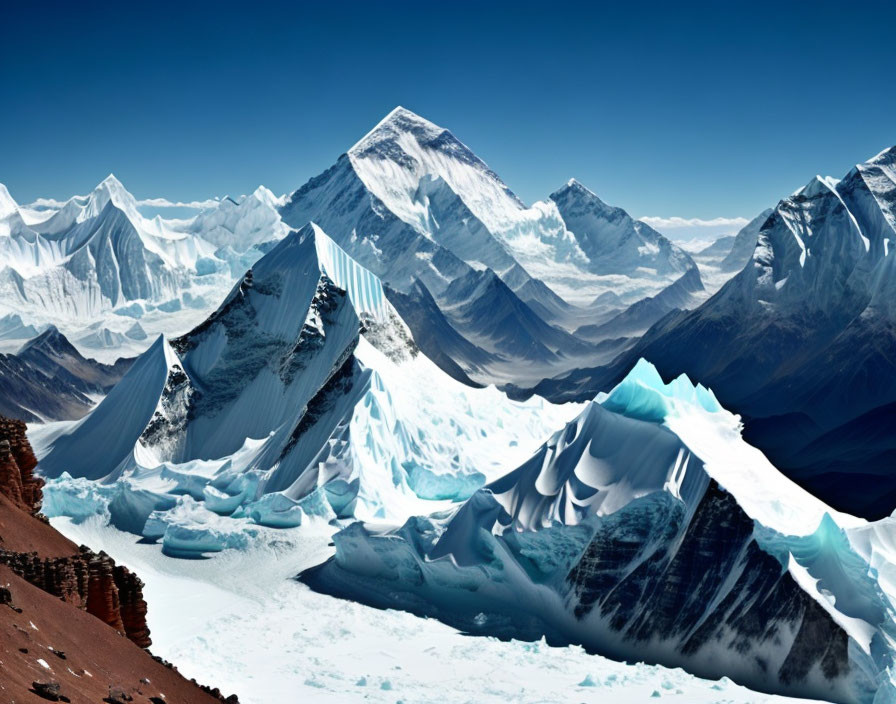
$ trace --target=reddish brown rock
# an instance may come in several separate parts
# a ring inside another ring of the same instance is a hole
[[[8,550],[0,543],[0,563],[9,567],[22,578],[46,592],[90,613],[144,648],[151,644],[146,618],[147,606],[143,596],[143,584],[139,578],[124,567],[119,566],[105,553],[95,553],[83,546],[73,555],[59,556],[57,545],[51,557],[44,557],[36,551]],[[0,417],[0,491],[16,507],[34,515],[39,511],[43,481],[34,477],[33,471],[37,463],[25,433],[25,424]]]
[[[23,422],[0,417],[0,492],[12,500],[15,505],[33,514],[38,513],[41,505],[43,481],[34,477],[33,472],[37,462],[26,436],[26,427]]]
[[[146,620],[147,612],[147,605],[143,595],[143,583],[136,574],[132,573],[125,567],[115,565],[114,570],[114,580],[119,592],[120,615],[126,635],[139,646],[146,648],[151,644],[150,633]]]
[[[19,508],[28,509],[23,499],[21,472],[17,464],[11,451],[10,442],[4,438],[0,440],[0,490],[6,496]]]
[[[108,555],[79,547],[54,530],[39,512],[43,482],[32,475],[37,462],[25,435],[25,424],[0,417],[0,585],[0,701],[32,701],[35,697],[84,704],[108,701],[114,690],[125,700],[137,703],[200,704],[237,701],[235,697],[224,698],[219,691],[186,680],[172,667],[144,650],[150,643],[142,581],[125,567],[117,565]],[[40,654],[49,664],[49,670],[37,660]],[[35,628],[22,627],[30,621]]]

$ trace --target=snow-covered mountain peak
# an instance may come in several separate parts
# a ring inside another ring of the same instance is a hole
[[[116,207],[138,221],[142,219],[137,208],[136,199],[113,174],[109,174],[104,180],[99,183],[88,197],[86,217],[91,217],[99,214],[110,201]]]
[[[884,167],[892,167],[896,166],[896,145],[885,149],[870,159],[865,163]]]
[[[836,192],[837,185],[839,181],[833,178],[820,175],[816,175],[808,184],[795,192],[794,197],[812,198],[832,192]]]
[[[597,197],[595,193],[590,189],[588,188],[577,179],[573,177],[566,182],[565,186],[554,192],[558,194],[568,189],[591,196]]]
[[[668,383],[664,382],[655,366],[642,357],[625,378],[604,397],[597,398],[603,407],[626,416],[652,422],[663,422],[675,411],[676,407],[694,407],[709,413],[721,413],[722,409],[713,392],[699,383],[695,385],[684,373]]]
[[[136,228],[145,220],[137,209],[136,200],[112,173],[102,181],[86,196],[73,196],[53,215],[43,222],[34,226],[41,234],[54,235],[65,233],[74,226],[99,216],[110,203],[118,210],[123,212]]]
[[[42,333],[25,343],[18,352],[20,354],[30,349],[38,348],[47,349],[54,349],[64,345],[70,348],[71,344],[61,333],[56,326],[51,324]]]
[[[432,228],[428,207],[429,195],[421,192],[421,186],[432,181],[443,181],[492,233],[500,233],[512,228],[519,221],[524,205],[485,163],[449,131],[403,108],[396,108],[369,133],[348,151],[348,157],[354,170],[371,192],[402,220],[425,232]]]
[[[0,219],[4,219],[17,212],[18,210],[18,205],[12,197],[4,184],[0,183]]]
[[[598,274],[634,274],[640,269],[654,269],[660,274],[680,274],[697,267],[689,255],[658,232],[642,222],[634,219],[622,208],[609,205],[575,179],[571,179],[566,185],[550,195],[549,201],[555,205],[567,229],[572,233],[578,246],[588,259],[587,269]]]
[[[841,179],[815,175],[805,186],[778,204],[773,213],[763,224],[753,256],[753,265],[732,281],[728,295],[743,296],[774,304],[778,310],[801,316],[808,308],[838,319],[849,320],[866,308],[871,300],[884,301],[879,292],[896,289],[892,267],[887,260],[891,245],[896,238],[896,171],[892,168],[896,155],[891,148],[852,169]]]
[[[290,230],[280,218],[279,209],[282,205],[282,200],[261,184],[254,192],[239,199],[226,196],[214,207],[199,213],[188,226],[189,230],[220,248],[228,247],[237,252],[244,252],[256,245],[281,239]]]
[[[400,139],[403,134],[411,134],[419,141],[431,141],[435,140],[448,131],[411,111],[401,106],[397,106],[384,117],[376,126],[349,149],[348,154],[371,155],[377,152],[381,145],[386,145]],[[384,148],[381,153],[385,155],[388,148]]]
[[[567,199],[576,199],[585,203],[596,210],[605,211],[613,217],[619,218],[626,217],[630,217],[624,209],[606,204],[590,189],[574,178],[572,178],[561,188],[551,194],[549,198],[558,204]]]
[[[270,189],[263,185],[259,185],[250,196],[265,204],[273,208],[280,207],[283,203],[284,199],[275,195]]]
[[[519,528],[533,531],[554,521],[576,525],[592,513],[607,515],[651,492],[667,491],[694,509],[710,479],[733,495],[745,514],[784,535],[807,535],[815,531],[825,514],[833,510],[781,474],[762,454],[742,440],[740,417],[722,408],[712,391],[682,374],[666,384],[653,364],[642,358],[622,381],[607,394],[600,394],[578,417],[557,433],[525,464],[488,487]],[[862,520],[834,512],[839,526],[861,526]]]
[[[525,278],[535,278],[566,302],[588,304],[611,284],[605,277],[621,274],[638,280],[631,288],[639,293],[657,293],[695,264],[688,256],[645,225],[632,220],[624,211],[607,206],[573,179],[566,189],[579,195],[569,200],[589,203],[590,214],[601,212],[599,228],[607,221],[629,223],[626,234],[613,231],[590,232],[585,236],[602,240],[611,250],[613,243],[627,236],[625,250],[606,258],[603,252],[586,253],[556,203],[550,198],[527,207],[480,158],[448,130],[405,109],[398,107],[338,160],[336,164],[295,191],[280,210],[285,221],[296,228],[312,220],[321,224],[351,255],[376,272],[393,288],[405,291],[413,278],[420,278],[436,296],[465,269],[454,258],[475,269],[490,268],[516,292],[521,284],[511,272],[525,271]],[[665,279],[659,282],[646,272],[653,268]]]

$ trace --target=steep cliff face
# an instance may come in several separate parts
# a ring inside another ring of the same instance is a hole
[[[34,515],[40,510],[43,481],[32,475],[37,462],[26,436],[26,427],[24,422],[0,417],[0,492],[9,498],[16,506]]]
[[[151,644],[146,619],[147,606],[142,595],[143,582],[125,567],[115,565],[114,561],[104,553],[97,554],[82,546],[78,554],[67,557],[44,558],[34,551],[29,553],[0,550],[0,562],[31,584],[56,597],[92,614],[116,630],[126,635],[139,646],[146,648]]]

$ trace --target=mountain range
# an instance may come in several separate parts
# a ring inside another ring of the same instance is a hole
[[[600,199],[574,180],[542,202],[526,207],[485,163],[448,131],[403,108],[397,108],[326,171],[282,199],[263,187],[240,199],[226,198],[187,221],[143,217],[137,200],[111,175],[86,196],[73,197],[54,212],[18,207],[4,188],[0,246],[8,261],[0,276],[4,307],[41,325],[54,324],[87,353],[109,359],[116,347],[130,355],[143,350],[155,334],[188,329],[203,319],[241,273],[290,231],[314,221],[350,255],[400,297],[406,319],[444,370],[477,383],[531,388],[540,381],[607,360],[593,343],[608,340],[606,347],[616,353],[672,307],[693,306],[702,301],[699,269],[689,255],[650,227]],[[439,310],[438,323],[410,308],[429,310],[434,303]],[[623,316],[604,331],[593,322]]]
[[[896,421],[891,412],[896,395],[892,372],[895,364],[896,336],[892,293],[896,280],[891,253],[896,217],[896,149],[890,149],[855,167],[841,180],[818,176],[779,204],[760,226],[753,255],[744,268],[711,298],[690,312],[672,312],[645,333],[635,346],[604,367],[578,371],[561,380],[545,382],[535,390],[550,398],[587,398],[617,382],[641,356],[654,360],[664,377],[684,373],[712,386],[725,405],[745,415],[747,437],[770,456],[776,465],[833,506],[873,518],[890,515],[896,494],[892,470],[896,444],[882,437],[860,452],[847,438],[860,425],[873,435]]]
[[[53,208],[20,206],[0,188],[0,344],[0,412],[27,420],[41,475],[47,478],[43,511],[61,530],[100,541],[125,560],[147,560],[151,588],[167,594],[215,578],[214,559],[230,570],[238,554],[260,575],[307,556],[286,578],[295,590],[306,584],[344,619],[331,597],[436,618],[468,634],[582,647],[592,654],[682,668],[701,678],[727,677],[760,692],[852,703],[893,701],[896,606],[893,536],[896,381],[893,244],[896,239],[896,147],[858,165],[840,180],[818,176],[728,238],[692,255],[573,179],[542,201],[527,206],[452,132],[398,107],[322,173],[283,197],[261,186],[248,196],[222,199],[185,220],[151,218],[112,175],[91,192]],[[264,609],[280,607],[265,584],[260,597]],[[164,634],[181,628],[160,620]]]

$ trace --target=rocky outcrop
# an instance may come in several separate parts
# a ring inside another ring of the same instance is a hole
[[[0,550],[0,563],[5,565],[31,584],[56,597],[92,614],[142,647],[147,647],[151,644],[146,619],[147,606],[142,594],[143,582],[125,567],[116,565],[112,559],[103,552],[95,553],[82,545],[79,553],[69,557],[43,558],[35,552],[27,553]]]
[[[114,583],[119,593],[119,612],[124,631],[128,638],[140,646],[145,648],[151,644],[150,633],[147,623],[147,604],[143,596],[143,583],[136,574],[129,571],[126,567],[115,565],[113,569]]]
[[[0,492],[9,498],[16,506],[33,514],[38,513],[41,505],[43,481],[32,474],[37,462],[26,436],[26,427],[24,422],[0,417]]]
[[[143,582],[126,568],[118,565],[105,552],[96,553],[82,545],[77,553],[69,556],[44,556],[39,553],[0,549],[0,562],[28,582],[46,592],[95,616],[145,649],[151,644],[146,620],[147,606],[142,594]],[[0,417],[0,493],[8,497],[15,507],[33,516],[38,514],[41,505],[43,481],[32,474],[37,462],[26,436],[25,422]]]

